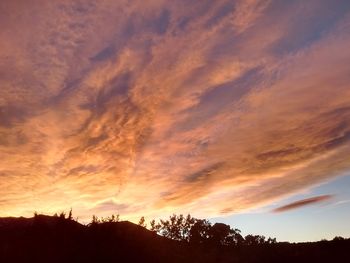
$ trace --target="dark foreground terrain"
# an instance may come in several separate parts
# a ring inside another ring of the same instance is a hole
[[[190,242],[176,241],[161,236],[140,226],[126,221],[120,222],[107,222],[86,226],[72,220],[40,215],[33,218],[0,218],[0,263],[13,262],[98,262],[350,262],[350,239],[343,239],[339,238],[331,241],[323,241],[312,243],[300,243],[296,244],[280,243],[253,245],[244,245],[230,246],[207,244],[194,244]]]

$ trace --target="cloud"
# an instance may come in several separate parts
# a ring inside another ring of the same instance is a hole
[[[90,217],[91,212],[105,217],[113,210],[122,209],[125,217],[158,216],[171,212],[208,216],[238,212],[270,203],[331,179],[349,169],[350,99],[349,78],[350,7],[346,0],[335,6],[329,0],[322,3],[297,1],[282,4],[277,1],[161,1],[102,1],[97,5],[92,1],[73,2],[65,1],[59,3],[37,0],[28,7],[25,2],[9,1],[0,4],[4,14],[0,19],[3,29],[0,35],[0,186],[2,193],[0,203],[1,215],[27,215],[36,210],[50,213],[72,208],[80,218]],[[310,19],[295,20],[296,15]]]
[[[276,213],[285,212],[291,210],[300,208],[306,206],[318,203],[323,202],[332,198],[334,196],[330,195],[321,195],[323,196],[318,196],[300,200],[277,208],[272,211]]]

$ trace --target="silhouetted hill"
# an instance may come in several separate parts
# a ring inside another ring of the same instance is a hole
[[[323,241],[312,243],[301,243],[297,244],[283,243],[243,246],[228,246],[204,244],[193,244],[182,241],[175,241],[161,236],[140,226],[126,221],[120,222],[109,222],[94,224],[87,226],[80,224],[76,221],[63,218],[39,215],[33,218],[0,218],[0,263],[13,262],[349,262],[350,244],[350,239],[343,240]]]

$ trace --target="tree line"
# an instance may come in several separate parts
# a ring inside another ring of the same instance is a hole
[[[267,238],[261,235],[249,235],[242,237],[240,229],[232,228],[228,225],[221,223],[212,224],[209,220],[195,218],[188,214],[187,216],[173,214],[167,219],[161,219],[157,222],[153,219],[147,225],[145,218],[141,217],[138,224],[140,226],[148,229],[153,232],[170,239],[194,244],[200,244],[232,246],[272,244],[276,243],[276,238]],[[119,215],[115,215],[105,218],[99,218],[94,215],[89,225],[99,224],[109,222],[119,222]]]
[[[158,222],[153,219],[148,224],[143,216],[139,220],[138,225],[151,231],[161,236],[163,236],[172,240],[194,244],[233,246],[252,246],[273,244],[277,243],[276,238],[266,237],[262,235],[255,235],[249,234],[243,237],[240,230],[223,223],[217,223],[213,224],[206,219],[193,218],[189,213],[187,216],[173,214],[167,219],[160,219]],[[91,227],[106,223],[115,223],[120,221],[120,217],[119,214],[112,214],[111,216],[105,217],[98,217],[95,215],[92,216],[92,220],[86,226]],[[68,213],[62,212],[59,214],[56,213],[52,216],[64,221],[69,220],[78,222],[78,218],[73,218],[72,208]],[[343,237],[337,236],[332,240],[337,242],[346,240]],[[34,212],[34,221],[38,220],[40,216],[37,212]]]
[[[173,214],[167,219],[161,219],[158,223],[154,220],[150,221],[150,227],[148,229],[158,234],[174,240],[188,242],[194,244],[203,244],[232,246],[249,245],[271,244],[276,243],[276,238],[270,238],[266,239],[265,236],[259,235],[248,235],[243,237],[240,230],[235,228],[231,228],[228,224],[218,223],[213,224],[209,221],[205,219],[199,219],[195,218],[190,215],[184,216],[182,214],[178,215]],[[147,227],[143,216],[138,223],[143,227]]]
[[[189,213],[187,216],[173,214],[167,219],[160,219],[158,222],[153,219],[148,224],[143,216],[139,220],[138,225],[147,229],[157,234],[173,240],[195,244],[214,245],[235,246],[250,245],[248,246],[267,244],[272,244],[276,243],[276,238],[267,238],[262,235],[252,235],[250,234],[243,237],[240,230],[235,228],[231,228],[228,224],[218,223],[213,224],[206,219],[193,218]],[[99,218],[95,215],[92,216],[92,219],[88,226],[94,226],[99,224],[108,223],[119,222],[120,218],[119,214]],[[76,217],[74,220],[71,209],[67,215],[65,212],[59,214],[55,213],[53,217],[57,217],[63,220],[70,220],[79,221]],[[35,211],[34,218],[38,215]]]

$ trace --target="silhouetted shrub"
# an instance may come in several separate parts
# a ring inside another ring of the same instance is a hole
[[[138,225],[143,227],[146,228],[147,226],[147,224],[145,222],[145,218],[142,216],[139,221]]]

